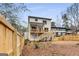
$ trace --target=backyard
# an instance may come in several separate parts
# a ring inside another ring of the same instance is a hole
[[[39,47],[35,48],[35,44],[31,43],[28,43],[28,44],[24,46],[22,54],[24,56],[79,56],[79,52],[78,54],[79,50],[79,42],[77,41],[57,41],[53,42],[40,42],[36,45]]]

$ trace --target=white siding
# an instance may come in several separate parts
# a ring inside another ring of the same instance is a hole
[[[45,27],[49,29],[50,32],[51,28],[51,20],[46,20],[47,22],[48,23],[44,25],[44,29]]]
[[[51,28],[51,20],[43,19],[38,19],[38,21],[35,21],[35,18],[29,18],[30,22],[42,23],[43,23],[44,20],[48,23],[44,25],[43,28],[44,30],[44,28],[48,28],[50,32]]]
[[[38,21],[35,21],[35,18],[30,18],[30,22],[32,22],[43,23],[43,19],[38,19]]]
[[[66,30],[64,29],[56,29],[52,28],[51,30],[54,32],[66,32]]]

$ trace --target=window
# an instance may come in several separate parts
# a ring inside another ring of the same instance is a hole
[[[32,29],[36,29],[36,27],[32,27]]]
[[[44,28],[45,32],[48,32],[48,28]]]
[[[35,20],[36,21],[38,21],[37,17]]]
[[[43,24],[47,24],[47,23],[44,19]]]

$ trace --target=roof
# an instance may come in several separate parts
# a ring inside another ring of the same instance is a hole
[[[67,30],[72,31],[72,29],[63,27],[54,27],[52,26],[51,28],[63,29],[66,29],[66,31],[69,31]],[[79,30],[75,30],[78,32],[79,32]]]
[[[52,20],[51,18],[47,18],[41,17],[32,16],[28,16],[28,18],[34,18],[41,19]]]
[[[52,26],[51,28],[63,29],[67,29],[66,28],[62,27],[54,27]]]

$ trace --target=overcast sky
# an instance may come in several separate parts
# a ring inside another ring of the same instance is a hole
[[[26,4],[28,9],[32,11],[31,12],[27,11],[28,12],[23,13],[20,15],[22,19],[23,20],[27,22],[28,24],[28,16],[35,16],[42,17],[51,18],[53,19],[51,20],[55,22],[57,26],[61,26],[62,25],[61,14],[61,13],[67,9],[67,7],[71,6],[71,4],[69,3],[28,3]],[[57,18],[57,16],[58,16],[58,17]]]

